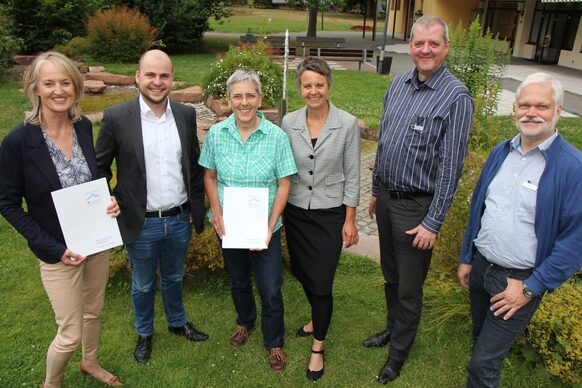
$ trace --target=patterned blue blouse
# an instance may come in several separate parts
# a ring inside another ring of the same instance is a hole
[[[72,156],[70,160],[64,153],[44,131],[42,133],[50,155],[55,167],[60,181],[63,188],[74,186],[80,184],[85,183],[91,180],[91,173],[81,148],[79,145],[75,130],[73,130]]]

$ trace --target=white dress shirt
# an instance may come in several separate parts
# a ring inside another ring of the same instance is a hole
[[[187,202],[187,194],[184,182],[181,163],[182,151],[178,131],[169,101],[168,100],[166,111],[160,118],[156,117],[153,111],[144,100],[142,96],[139,97],[140,108],[147,186],[147,211],[167,210]]]

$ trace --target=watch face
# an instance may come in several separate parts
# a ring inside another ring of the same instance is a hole
[[[524,285],[523,290],[524,295],[528,298],[532,298],[534,295],[534,294],[528,287]]]

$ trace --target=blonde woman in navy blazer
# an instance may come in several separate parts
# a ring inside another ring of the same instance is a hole
[[[360,189],[360,136],[356,117],[335,107],[327,98],[332,81],[332,72],[324,60],[311,57],[304,60],[298,65],[296,79],[306,106],[285,116],[281,126],[288,135],[299,173],[291,176],[291,189],[284,215],[284,221],[288,247],[291,259],[291,271],[301,283],[311,307],[311,320],[296,331],[299,337],[313,336],[311,354],[306,378],[316,382],[324,373],[323,363],[324,342],[331,319],[333,306],[332,285],[342,248],[357,244],[359,239],[355,221]]]
[[[25,73],[23,89],[32,106],[32,110],[27,113],[25,121],[7,134],[0,147],[0,214],[26,239],[31,250],[39,260],[41,280],[52,306],[58,330],[47,352],[45,378],[42,385],[46,388],[60,387],[68,362],[81,344],[84,352],[79,366],[80,370],[111,386],[123,386],[119,378],[101,367],[98,360],[100,332],[100,317],[104,303],[105,290],[109,277],[109,250],[85,256],[70,250],[66,245],[51,195],[52,191],[98,179],[91,122],[80,114],[80,102],[83,92],[82,76],[73,63],[64,55],[54,52],[47,52],[38,56]],[[120,215],[120,209],[113,196],[106,212],[113,217]],[[25,210],[22,205],[23,198],[27,204]]]

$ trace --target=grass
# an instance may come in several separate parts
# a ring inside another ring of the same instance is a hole
[[[239,7],[230,7],[233,15],[226,19],[222,24],[213,19],[209,19],[212,30],[219,32],[238,33],[245,34],[250,27],[253,34],[262,35],[277,33],[283,33],[287,29],[291,32],[303,32],[307,31],[308,15],[306,11],[290,9],[266,9]],[[318,19],[317,31],[350,31],[350,26],[363,24],[363,17],[351,14],[347,14],[331,12],[325,12],[323,19],[324,29],[321,28],[321,13],[319,14]],[[380,20],[376,31],[383,31]],[[368,18],[366,24],[372,26],[372,20]]]
[[[129,387],[187,387],[312,386],[305,377],[305,369],[308,362],[310,339],[294,337],[295,330],[309,318],[306,303],[299,283],[285,270],[283,292],[285,300],[286,352],[290,362],[283,373],[274,373],[268,370],[260,332],[256,331],[245,346],[239,350],[229,347],[227,339],[234,326],[235,313],[232,305],[227,278],[223,272],[198,274],[188,279],[184,288],[184,299],[189,316],[199,328],[209,333],[210,339],[203,343],[190,343],[167,332],[158,295],[156,303],[156,327],[152,360],[147,365],[137,365],[131,357],[135,343],[130,296],[130,281],[123,273],[110,280],[107,291],[100,352],[102,365],[118,374]],[[25,242],[5,221],[0,220],[0,231],[3,235],[0,292],[4,305],[0,313],[0,330],[5,340],[0,343],[0,386],[38,386],[43,380],[45,352],[55,332],[52,312],[39,278],[37,261],[27,248]],[[318,385],[328,387],[378,386],[374,379],[386,358],[386,349],[366,349],[361,346],[362,339],[382,327],[385,321],[382,275],[376,263],[364,258],[345,255],[340,262],[334,288],[334,315],[326,347],[326,373]],[[448,323],[439,328],[430,324],[435,317],[430,306],[426,306],[416,343],[401,376],[392,386],[399,387],[463,386],[465,376],[464,369],[469,357],[470,329],[467,322]],[[543,376],[512,354],[505,364],[503,386],[560,386],[558,382]],[[81,374],[77,367],[81,354],[77,351],[65,372],[65,386],[101,387],[96,381]]]

